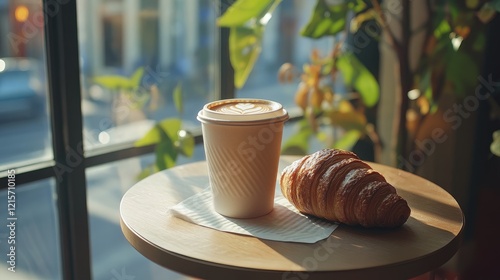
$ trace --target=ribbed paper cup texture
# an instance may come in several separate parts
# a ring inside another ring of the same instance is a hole
[[[273,210],[275,190],[278,168],[284,122],[288,119],[288,114],[279,103],[267,100],[255,99],[227,99],[207,104],[198,114],[198,119],[202,124],[202,128],[205,152],[208,166],[209,181],[212,192],[215,211],[225,216],[236,218],[251,218],[265,215]]]

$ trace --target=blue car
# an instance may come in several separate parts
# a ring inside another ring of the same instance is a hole
[[[0,122],[15,119],[22,119],[38,117],[45,112],[45,89],[40,72],[40,65],[35,59],[21,58],[0,58]]]

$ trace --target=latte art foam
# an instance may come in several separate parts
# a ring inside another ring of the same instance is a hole
[[[198,114],[198,119],[203,123],[215,123],[219,124],[240,126],[241,125],[253,125],[264,122],[283,122],[289,119],[288,114],[281,104],[270,100],[258,99],[241,98],[239,99],[226,99],[214,101],[204,105],[203,109]]]
[[[227,114],[243,115],[247,115],[267,112],[271,110],[271,108],[262,104],[252,103],[239,103],[237,104],[228,104],[225,106],[221,106],[214,108],[213,107],[214,111]]]

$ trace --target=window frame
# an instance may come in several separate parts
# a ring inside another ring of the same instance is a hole
[[[54,159],[41,161],[34,164],[16,167],[16,183],[18,188],[22,188],[24,184],[49,178],[55,178],[60,248],[62,266],[61,279],[92,279],[90,243],[86,188],[86,168],[148,154],[154,152],[154,145],[134,148],[133,144],[104,147],[83,152],[83,119],[81,105],[79,50],[76,0],[57,1],[51,0],[42,0],[42,4],[45,22],[44,27],[47,80],[48,86],[48,99],[51,124],[52,144]],[[228,44],[229,32],[228,28],[218,28],[218,41],[220,53],[214,55],[219,64],[219,79],[215,81],[215,92],[220,93],[217,100],[235,97],[235,87],[232,77],[234,72],[229,59],[229,49]],[[7,171],[1,171],[0,176],[0,190],[7,189]],[[191,131],[197,145],[202,143],[201,130]],[[218,7],[218,13],[222,14],[229,5],[219,5],[213,4]]]

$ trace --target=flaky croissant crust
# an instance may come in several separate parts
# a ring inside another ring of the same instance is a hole
[[[300,212],[333,221],[351,225],[360,225],[366,227],[398,227],[406,222],[411,211],[406,201],[396,193],[396,189],[386,181],[383,176],[357,157],[357,155],[351,152],[337,149],[323,149],[313,154],[305,156],[285,168],[280,176],[280,186],[283,194]]]

